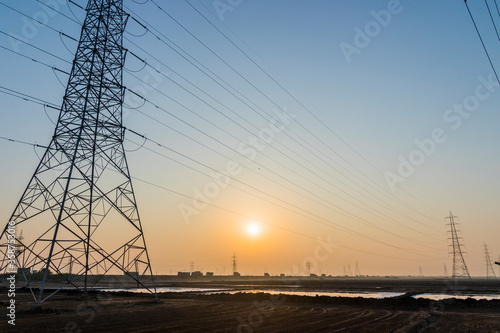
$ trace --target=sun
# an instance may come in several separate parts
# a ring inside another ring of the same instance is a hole
[[[252,223],[247,226],[247,233],[252,236],[257,236],[260,232],[260,225],[256,223]]]

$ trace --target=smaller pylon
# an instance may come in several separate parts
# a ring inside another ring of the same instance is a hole
[[[419,277],[423,277],[423,271],[421,266],[419,264]]]
[[[498,261],[494,263],[497,265],[499,265],[498,269],[499,267],[499,278],[500,276],[500,255],[498,258]]]
[[[444,270],[443,274],[445,278],[448,277],[448,273],[446,264],[444,264]]]
[[[460,232],[457,227],[458,223],[459,222],[455,221],[458,217],[453,215],[451,211],[450,214],[446,219],[449,219],[450,232],[450,236],[452,251],[453,259],[452,274],[452,278],[463,277],[467,277],[470,279],[471,277],[463,255],[465,252],[462,251],[463,243],[463,237],[459,236]]]
[[[348,264],[348,274],[347,272],[348,276],[352,276],[353,275],[350,267],[350,264]]]
[[[362,276],[361,275],[359,267],[358,263],[356,260],[355,272],[355,276],[360,277],[358,276]]]
[[[237,257],[236,257],[235,253],[233,253],[232,260],[233,275],[236,275],[237,271],[237,260],[236,262]]]
[[[492,277],[496,277],[492,264],[488,248],[487,244],[485,242],[484,247],[484,252],[486,268],[486,277],[488,278]]]

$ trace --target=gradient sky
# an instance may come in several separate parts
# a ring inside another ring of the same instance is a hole
[[[463,1],[411,1],[293,0],[189,1],[254,61],[233,46],[185,1],[155,1],[188,30],[190,34],[148,0],[144,5],[125,0],[126,10],[139,21],[160,32],[197,61],[226,82],[222,88],[162,42],[129,19],[124,45],[165,75],[154,73],[129,54],[123,84],[186,122],[181,121],[129,95],[125,101],[134,108],[124,108],[124,125],[184,155],[184,157],[148,142],[141,148],[127,140],[126,146],[141,217],[154,272],[169,274],[192,267],[221,274],[231,272],[231,256],[236,253],[241,274],[255,274],[305,271],[305,261],[312,261],[311,272],[338,275],[358,264],[362,275],[418,275],[420,266],[425,275],[442,275],[444,263],[451,273],[451,259],[445,218],[451,211],[458,216],[467,254],[466,260],[472,275],[485,275],[483,244],[487,242],[493,260],[500,256],[498,201],[500,197],[499,158],[500,85],[483,83],[496,80]],[[60,105],[67,76],[1,48],[0,85]],[[47,145],[52,135],[57,112],[10,96],[1,93],[0,136]],[[0,218],[7,222],[43,152],[33,147],[0,140],[2,159],[0,177]],[[0,4],[0,31],[17,36],[71,63],[76,43]],[[2,0],[6,4],[78,40],[80,26],[68,18],[84,19],[84,11],[57,0],[40,0],[52,6],[57,5],[61,13],[50,12],[37,1]],[[468,2],[495,65],[499,66],[500,44],[483,1]],[[242,143],[269,130],[279,106],[292,116],[281,121],[282,128],[255,154],[237,152]],[[0,45],[69,72],[70,64],[0,35]],[[218,193],[207,197],[210,204],[193,207],[192,197],[208,189]],[[234,174],[228,185],[219,183],[207,173],[228,172],[228,166]],[[419,163],[406,176],[398,173],[401,162],[412,158]],[[388,172],[403,177],[393,192],[385,177]],[[178,82],[211,105],[203,103],[171,82]],[[318,238],[337,244],[320,251]],[[500,26],[500,17],[492,0],[490,5],[496,24]],[[246,228],[256,222],[261,228],[254,236]],[[475,111],[458,113],[456,108],[463,104]],[[198,210],[186,220],[186,206]],[[127,138],[140,144],[143,140],[128,133]],[[415,142],[426,143],[427,155]],[[355,51],[345,58],[346,46]],[[144,80],[160,91],[150,90]]]

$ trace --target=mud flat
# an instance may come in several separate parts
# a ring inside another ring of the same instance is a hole
[[[16,326],[8,325],[5,319],[0,320],[0,332],[447,332],[498,332],[500,328],[500,300],[447,299],[440,301],[413,298],[414,291],[395,298],[375,299],[331,297],[312,297],[284,295],[270,295],[265,293],[249,294],[216,294],[208,295],[177,293],[160,293],[157,300],[150,294],[140,294],[125,292],[91,292],[85,297],[81,292],[61,291],[39,307],[33,309],[33,298],[27,290],[21,289],[16,294]],[[5,309],[7,304],[3,297],[0,307]],[[5,310],[0,310],[3,318]],[[3,296],[6,290],[0,290]]]

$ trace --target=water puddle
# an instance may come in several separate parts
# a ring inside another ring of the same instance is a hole
[[[404,294],[399,292],[347,292],[319,291],[299,291],[283,290],[261,289],[242,289],[242,290],[214,288],[196,288],[174,287],[160,287],[156,289],[158,293],[166,292],[183,293],[210,294],[217,294],[226,293],[230,294],[245,293],[265,293],[273,295],[283,294],[282,295],[306,296],[313,297],[318,296],[341,297],[345,297],[354,298],[358,297],[367,298],[374,298],[379,299],[400,296]],[[139,293],[149,292],[143,288],[132,288],[130,289],[101,289],[104,291],[109,291],[116,292],[123,291]]]
[[[490,294],[439,294],[426,293],[422,294],[414,295],[413,297],[417,299],[420,298],[424,298],[434,300],[441,300],[454,298],[459,299],[466,299],[471,298],[477,300],[483,300],[481,299],[490,300],[500,300],[500,295]]]

